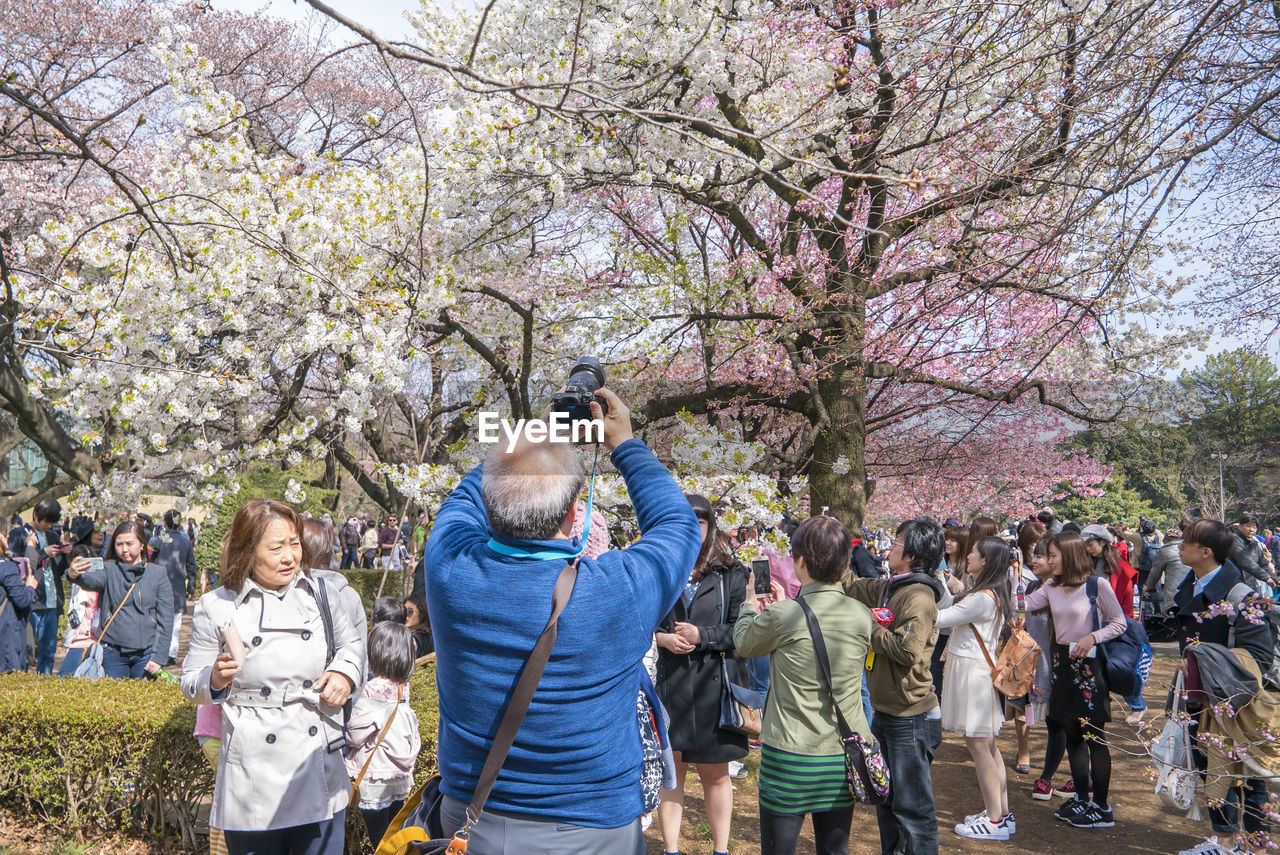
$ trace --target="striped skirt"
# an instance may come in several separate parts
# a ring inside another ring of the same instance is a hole
[[[854,804],[846,778],[844,755],[809,756],[784,751],[765,744],[762,749],[758,791],[761,807],[776,815],[791,815],[853,808]]]

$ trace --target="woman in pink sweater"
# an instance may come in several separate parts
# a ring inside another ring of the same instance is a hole
[[[1097,645],[1117,637],[1125,630],[1125,618],[1113,590],[1106,583],[1098,586],[1097,606],[1105,623],[1096,628],[1085,584],[1092,574],[1093,564],[1078,533],[1065,531],[1049,539],[1048,561],[1053,580],[1026,597],[1027,612],[1050,608],[1054,631],[1050,653],[1054,679],[1048,706],[1048,717],[1060,725],[1066,734],[1067,752],[1077,795],[1062,805],[1055,815],[1078,828],[1107,828],[1115,825],[1108,797],[1112,761],[1105,739],[1104,726],[1111,718],[1108,686],[1097,656]]]

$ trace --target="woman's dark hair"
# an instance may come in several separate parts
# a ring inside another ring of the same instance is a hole
[[[1118,570],[1120,557],[1119,553],[1113,544],[1103,541],[1099,541],[1102,546],[1102,551],[1100,557],[1103,563],[1103,567],[1105,574],[1109,577]]]
[[[983,591],[988,591],[995,596],[1002,624],[1008,621],[1012,614],[1010,594],[1010,569],[1011,547],[1005,540],[997,536],[986,536],[978,540],[975,546],[983,562],[983,569],[976,574],[972,587],[958,598],[956,602]]]
[[[793,558],[803,558],[809,576],[816,582],[833,583],[841,581],[849,570],[852,547],[850,531],[839,520],[832,517],[818,516],[809,518],[800,524],[791,538],[790,553]]]
[[[1200,546],[1210,549],[1216,562],[1220,565],[1226,561],[1234,545],[1234,534],[1229,527],[1219,521],[1206,519],[1198,519],[1183,529],[1183,543]]]
[[[134,534],[142,547],[141,559],[145,562],[148,543],[144,528],[140,523],[130,520],[119,523],[112,532],[107,548],[106,558],[119,563],[121,560],[116,553],[115,544],[117,538],[122,535],[128,533]]]
[[[945,535],[942,527],[929,517],[919,517],[904,522],[898,526],[895,534],[903,539],[902,556],[911,558],[911,571],[931,576],[935,574],[945,555]]]
[[[391,621],[376,622],[369,633],[367,645],[367,659],[370,672],[376,677],[382,677],[396,683],[407,683],[412,675],[415,663],[414,646],[411,633],[404,624]]]
[[[685,494],[697,518],[707,523],[707,535],[704,539],[690,577],[700,582],[715,566],[728,564],[733,560],[727,537],[722,537],[717,526],[717,514],[707,497],[697,494]]]
[[[372,620],[374,624],[388,622],[404,625],[406,621],[406,613],[404,602],[400,598],[393,596],[384,596],[375,599],[372,609]]]
[[[944,529],[945,542],[952,542],[957,544],[957,553],[951,566],[952,571],[959,577],[963,575],[967,562],[967,554],[963,551],[968,541],[968,527],[963,525]],[[946,555],[944,548],[944,560]]]
[[[973,518],[968,527],[968,537],[962,549],[962,560],[957,568],[957,575],[962,575],[968,572],[967,564],[968,556],[980,538],[997,535],[999,527],[994,519],[984,516]]]
[[[1017,539],[1018,547],[1022,554],[1024,563],[1029,567],[1032,562],[1032,557],[1034,553],[1034,549],[1047,534],[1047,529],[1045,525],[1039,522],[1026,522],[1019,528]]]
[[[1093,561],[1085,550],[1084,543],[1079,534],[1075,532],[1065,530],[1049,538],[1050,547],[1059,551],[1061,563],[1061,575],[1053,579],[1053,584],[1069,588],[1074,588],[1084,584],[1093,573]]]
[[[95,550],[86,542],[82,542],[74,545],[70,553],[70,559],[81,558],[91,558],[99,553]]]
[[[318,569],[328,570],[330,566],[332,554],[332,532],[329,526],[313,518],[302,521],[302,543],[303,565],[307,570]]]
[[[416,609],[421,621],[421,628],[430,631],[430,620],[425,597],[419,594],[413,594],[403,600],[406,607],[411,605]],[[407,624],[407,613],[405,623]]]
[[[249,500],[239,509],[223,539],[221,560],[223,587],[238,593],[252,572],[256,556],[256,550],[269,524],[277,518],[290,523],[300,540],[302,533],[301,519],[291,507],[275,500],[259,498]]]

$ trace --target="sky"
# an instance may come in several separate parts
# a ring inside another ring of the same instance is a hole
[[[404,17],[405,13],[419,9],[418,3],[405,0],[326,0],[327,4],[337,11],[373,28],[379,35],[392,39],[407,39],[414,33]],[[273,16],[289,19],[301,19],[314,10],[303,0],[213,0],[212,5],[216,8],[251,13],[263,11]]]
[[[419,0],[324,0],[334,9],[372,28],[383,38],[412,40],[415,34],[405,18],[406,13],[420,9]],[[1241,347],[1260,347],[1274,360],[1280,363],[1280,339],[1264,341],[1262,335],[1240,334],[1228,327],[1222,333],[1214,336],[1204,351],[1194,350],[1187,352],[1179,367],[1169,373],[1172,380],[1184,368],[1200,367],[1208,355]],[[315,12],[304,0],[212,0],[214,7],[249,13],[262,12],[282,18],[300,20]],[[1148,317],[1143,323],[1151,329],[1165,328],[1171,322],[1175,324],[1193,324],[1198,320],[1195,302],[1195,284],[1188,286],[1180,295],[1172,318]],[[1176,275],[1197,276],[1207,272],[1207,266],[1198,265],[1176,270],[1172,258],[1167,258],[1159,267]],[[455,0],[425,0],[428,5],[448,8]],[[456,0],[467,6],[475,6],[470,0]],[[1199,203],[1191,205],[1191,211],[1199,207]],[[344,37],[340,34],[336,37],[341,41]]]

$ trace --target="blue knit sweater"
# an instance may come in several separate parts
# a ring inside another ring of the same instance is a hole
[[[692,509],[668,471],[642,442],[633,439],[616,448],[611,458],[626,482],[643,537],[628,548],[581,560],[575,590],[559,620],[556,647],[487,804],[489,809],[591,827],[616,828],[630,823],[642,813],[640,778],[642,755],[635,708],[645,656],[655,627],[673,605],[695,561],[700,545],[700,530]],[[426,587],[432,633],[436,649],[440,718],[437,752],[444,793],[469,803],[492,741],[523,666],[549,616],[552,590],[565,561],[505,557],[487,546],[491,533],[481,495],[481,466],[465,477],[440,510],[426,545]],[[562,540],[517,542],[530,550],[566,545]]]

